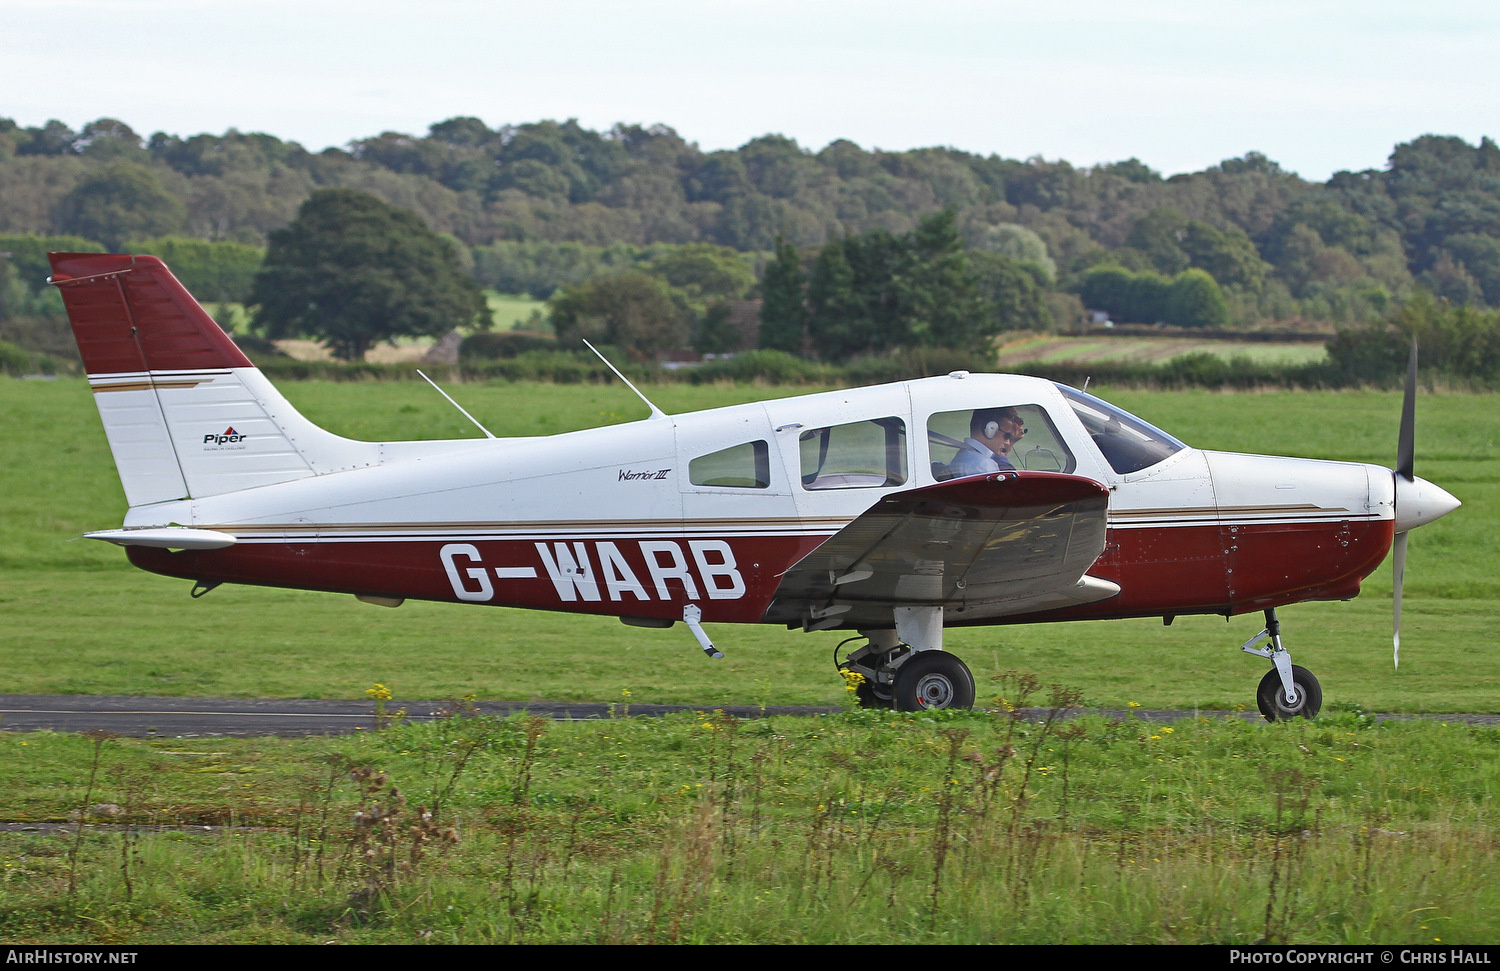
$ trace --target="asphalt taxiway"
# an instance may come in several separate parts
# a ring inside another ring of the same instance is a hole
[[[373,703],[368,700],[180,698],[175,697],[0,695],[0,731],[104,732],[131,737],[302,736],[336,735],[379,729]],[[832,713],[841,709],[830,706],[669,705],[573,702],[507,702],[479,701],[464,710],[502,717],[525,712],[559,720],[591,720],[719,710],[738,718]],[[1091,713],[1161,722],[1200,717],[1262,719],[1257,711],[1126,710],[1090,709]],[[386,703],[386,712],[403,711],[408,721],[428,721],[452,713],[454,702],[393,700]],[[1500,714],[1444,714],[1440,715],[1373,715],[1378,719],[1428,718],[1479,724],[1500,724]],[[1029,719],[1047,716],[1046,709],[1028,709],[1019,714]],[[1079,708],[1068,715],[1085,713]]]

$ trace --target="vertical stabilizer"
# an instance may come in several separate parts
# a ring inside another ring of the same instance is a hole
[[[54,283],[62,295],[127,498],[132,507],[177,499],[205,497],[378,462],[378,446],[337,437],[310,423],[286,401],[156,257],[123,255],[50,253]]]
[[[156,257],[109,254],[53,254],[48,254],[53,270],[52,283],[61,290],[87,374],[100,374],[252,367],[251,362]]]

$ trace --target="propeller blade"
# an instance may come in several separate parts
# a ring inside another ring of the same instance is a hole
[[[1418,354],[1416,338],[1412,339],[1398,441],[1398,451],[1395,473],[1410,482],[1414,477],[1414,416],[1417,379],[1417,360]]]
[[[1404,576],[1409,532],[1404,531],[1395,534],[1393,548],[1394,617],[1393,622],[1393,665],[1399,670],[1400,630]]]

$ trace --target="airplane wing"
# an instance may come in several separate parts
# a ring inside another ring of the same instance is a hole
[[[833,627],[889,627],[895,606],[943,605],[948,624],[970,622],[1106,599],[1119,593],[1117,584],[1085,575],[1104,549],[1109,491],[1093,479],[1057,473],[1005,472],[953,480],[887,496],[784,573],[766,619],[818,629]]]

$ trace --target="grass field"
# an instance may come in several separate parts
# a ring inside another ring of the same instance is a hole
[[[1412,536],[1400,673],[1390,666],[1388,567],[1352,603],[1299,605],[1281,612],[1289,646],[1325,683],[1324,717],[1273,725],[1228,718],[1017,723],[1006,706],[1246,707],[1263,665],[1235,649],[1260,626],[1259,616],[1027,626],[950,631],[949,646],[968,659],[995,714],[861,712],[740,722],[711,711],[717,704],[848,703],[829,660],[837,637],[754,626],[713,629],[728,658],[710,663],[682,630],[644,631],[582,616],[411,603],[389,611],[333,595],[231,587],[192,602],[186,584],[133,571],[117,549],[75,538],[119,522],[124,500],[84,381],[0,381],[0,692],[367,697],[379,681],[401,698],[586,699],[615,702],[618,719],[584,724],[461,717],[327,740],[131,739],[45,733],[0,733],[0,819],[56,826],[0,835],[0,938],[11,943],[1207,943],[1486,944],[1499,934],[1496,729],[1439,721],[1376,723],[1362,711],[1497,711],[1500,671],[1495,649],[1500,431],[1493,396],[1425,395],[1419,400],[1417,471],[1454,492],[1466,507]],[[1400,399],[1387,393],[1118,393],[1098,391],[1198,446],[1390,463]],[[283,389],[311,418],[342,434],[375,439],[468,436],[473,428],[430,390],[411,383],[307,384]],[[618,386],[462,385],[449,390],[497,434],[536,434],[643,417],[643,408]],[[669,412],[779,394],[775,388],[670,385],[647,390]],[[631,704],[662,701],[702,705],[702,714],[628,718]]]
[[[485,290],[485,297],[492,316],[494,330],[504,331],[526,326],[532,319],[535,312],[546,313],[546,303],[523,295],[508,295]],[[367,360],[372,363],[396,363],[419,360],[437,342],[433,337],[403,338],[378,344],[367,353]],[[213,317],[237,333],[249,333],[251,328],[251,317],[242,303],[210,303],[205,306]],[[333,360],[330,350],[315,340],[293,339],[276,342],[282,351],[299,360],[316,361]]]
[[[0,937],[8,943],[1200,943],[1485,944],[1500,935],[1495,828],[1496,730],[1430,723],[1375,723],[1349,714],[1272,726],[1205,718],[1163,726],[1096,718],[1039,725],[968,713],[920,716],[857,711],[846,715],[737,721],[714,713],[582,723],[464,718],[324,740],[138,740],[44,734],[0,736],[0,817],[42,821],[78,818],[50,832],[0,833]],[[1020,699],[1014,679],[999,689]]]
[[[1326,359],[1325,345],[1318,342],[1265,342],[1130,336],[1085,336],[1029,334],[999,343],[996,369],[1003,370],[1028,364],[1066,362],[1127,362],[1160,364],[1185,355],[1207,353],[1227,360],[1241,356],[1258,363],[1304,364]],[[534,312],[546,313],[546,303],[524,296],[500,294],[486,290],[486,297],[497,332],[528,326]],[[431,338],[404,338],[372,348],[366,358],[373,363],[392,363],[419,359],[435,341]],[[331,356],[325,347],[312,340],[289,340],[278,342],[284,351],[301,360],[331,360]],[[214,316],[242,333],[249,330],[251,320],[241,304],[209,304]]]
[[[840,634],[806,635],[768,626],[731,626],[711,631],[728,656],[710,664],[683,630],[645,631],[595,617],[417,603],[389,611],[336,595],[225,586],[194,602],[187,584],[135,571],[115,547],[75,539],[84,531],[117,525],[125,508],[102,432],[83,381],[0,381],[0,577],[0,656],[5,660],[4,690],[14,692],[319,697],[356,697],[373,681],[388,683],[404,698],[438,698],[475,693],[486,699],[614,700],[626,689],[640,702],[790,704],[835,702],[843,691],[829,661]],[[1419,405],[1418,470],[1465,501],[1464,509],[1412,536],[1400,672],[1390,667],[1390,568],[1378,570],[1355,602],[1299,605],[1281,612],[1289,647],[1324,682],[1326,703],[1387,711],[1500,711],[1500,659],[1491,647],[1500,590],[1496,499],[1500,454],[1493,396],[1423,395]],[[947,640],[981,679],[1017,667],[1080,687],[1091,705],[1220,708],[1250,704],[1261,664],[1235,650],[1261,626],[1257,614],[1232,619],[1180,618],[1169,630],[1150,620],[958,629]],[[1379,393],[1104,393],[1196,446],[1390,463],[1399,396]],[[342,434],[371,439],[469,436],[474,429],[431,390],[416,384],[308,384],[284,389],[311,418]],[[642,417],[643,407],[619,386],[464,385],[454,390],[461,403],[500,435],[545,433]],[[650,390],[668,412],[779,394],[775,388],[667,385]]]
[[[1241,356],[1261,364],[1301,364],[1324,360],[1327,356],[1325,345],[1319,342],[1254,342],[1173,338],[1089,336],[1034,335],[1003,343],[999,347],[997,369],[1004,370],[1026,364],[1068,362],[1123,362],[1160,364],[1181,356],[1206,353],[1228,360]]]
[[[485,291],[486,299],[492,315],[494,329],[502,331],[523,327],[532,319],[533,313],[539,312],[546,316],[546,302],[534,300],[527,296],[500,294],[493,291]]]

